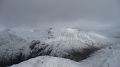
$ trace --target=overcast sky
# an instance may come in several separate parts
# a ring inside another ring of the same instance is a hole
[[[47,25],[51,24],[60,23],[60,24],[64,23],[68,23],[72,22],[73,23],[77,21],[82,25],[87,24],[99,24],[103,25],[102,24],[120,25],[119,18],[120,20],[120,1],[118,0],[0,0],[0,25],[11,27],[20,26],[39,26],[47,24]],[[97,21],[95,22],[79,22],[80,19],[87,19]],[[100,22],[97,22],[98,21]],[[103,21],[105,22],[102,22]]]

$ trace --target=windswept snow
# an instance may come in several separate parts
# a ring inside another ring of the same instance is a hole
[[[24,62],[11,66],[9,67],[79,67],[79,63],[71,60],[61,58],[57,57],[43,56],[39,56],[41,57],[34,58]]]
[[[54,38],[50,39],[45,42],[49,43],[53,43],[51,42],[56,43],[61,43],[65,45],[66,44],[67,45],[71,45],[75,46],[75,44],[80,45],[80,43],[83,43],[84,46],[89,45],[89,46],[102,47],[106,45],[110,44],[110,39],[102,35],[92,32],[88,32],[80,31],[77,29],[67,28],[69,29],[62,30],[61,33],[58,29],[59,33],[54,33]]]
[[[46,52],[50,50],[51,50],[50,55],[53,56],[64,57],[68,57],[70,56],[71,58],[71,53],[74,52],[79,52],[79,54],[82,53],[83,55],[82,51],[83,53],[85,48],[85,50],[87,49],[88,51],[92,50],[90,51],[94,51],[94,49],[98,49],[104,47],[105,47],[112,44],[112,42],[110,42],[110,39],[104,36],[91,32],[86,32],[80,31],[76,29],[66,29],[56,34],[55,32],[54,34],[54,38],[49,39],[45,42],[49,44],[49,48],[48,46],[45,50]],[[79,56],[79,58],[80,60],[80,57],[83,58],[82,56]]]

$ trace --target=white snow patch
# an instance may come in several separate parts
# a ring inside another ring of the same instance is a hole
[[[81,67],[78,65],[80,64],[76,62],[71,60],[60,58],[56,57],[44,56],[39,56],[39,57],[28,60],[18,64],[11,66],[9,67]]]

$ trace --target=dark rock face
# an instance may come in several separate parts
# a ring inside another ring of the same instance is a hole
[[[25,59],[25,55],[23,55],[20,51],[17,55],[16,53],[13,57],[12,55],[8,57],[8,60],[5,60],[5,58],[1,59],[0,60],[0,67],[4,67],[8,66],[19,63],[25,60],[24,57]],[[6,58],[7,58],[7,57],[6,56]]]
[[[89,47],[87,48],[83,48],[82,51],[77,51],[71,50],[69,53],[69,55],[66,55],[64,58],[70,59],[78,62],[79,61],[83,60],[89,57],[90,57],[91,54],[98,50],[99,50],[99,48]]]
[[[61,50],[57,48],[62,48],[58,46],[60,46],[60,45],[59,43],[56,47],[52,47],[56,45],[52,45],[45,43],[41,43],[38,41],[34,41],[34,45],[32,41],[32,45],[30,46],[34,46],[31,50],[29,57],[29,58],[33,58],[39,56],[47,56],[45,55],[50,56],[65,58],[70,59],[76,61],[84,60],[84,59],[88,58],[91,54],[100,49],[101,48],[98,48],[91,46],[85,48],[79,49],[69,49],[69,51],[62,51],[66,53],[62,53],[60,54],[62,55],[57,54],[60,52],[56,52],[59,50],[61,52]]]
[[[33,40],[29,48],[30,48],[31,51],[30,52],[29,58],[34,58],[34,57],[46,55],[44,52],[44,51],[48,45],[48,44],[40,42],[39,40]]]
[[[36,45],[41,43],[40,42],[39,40],[35,41],[37,40],[33,40],[31,43],[30,47],[31,51],[34,47],[35,48]]]

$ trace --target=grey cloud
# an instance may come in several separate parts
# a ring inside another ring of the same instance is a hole
[[[2,24],[8,26],[21,26],[25,25],[36,26],[37,24],[52,23],[58,21],[71,21],[76,20],[82,18],[97,20],[103,20],[116,21],[114,22],[119,23],[119,22],[115,20],[119,19],[120,13],[118,0],[1,0],[0,15],[0,24]]]

